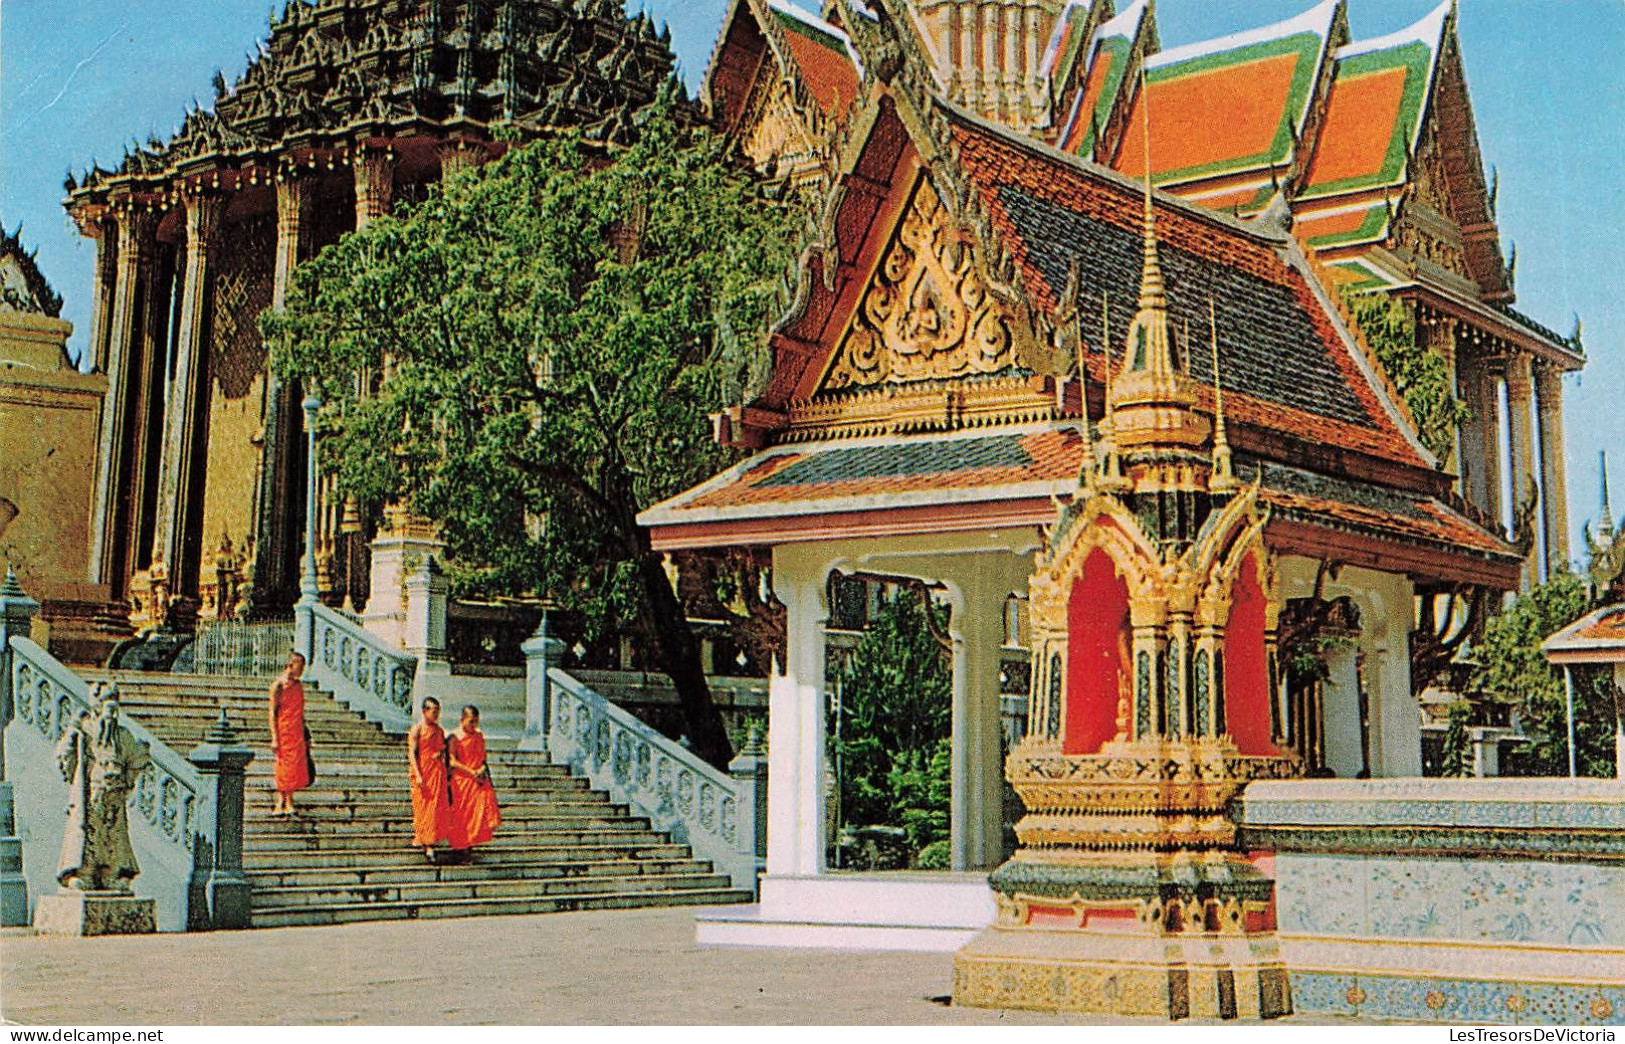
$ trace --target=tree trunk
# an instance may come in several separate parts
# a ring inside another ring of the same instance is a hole
[[[724,770],[734,754],[721,714],[712,700],[700,656],[700,647],[658,554],[649,550],[639,558],[639,574],[644,589],[649,632],[661,668],[671,679],[683,711],[688,738],[696,754],[717,768]]]

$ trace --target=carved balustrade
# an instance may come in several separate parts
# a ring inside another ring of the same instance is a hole
[[[306,676],[329,690],[345,705],[390,730],[403,731],[410,727],[413,710],[413,686],[417,668],[417,658],[391,647],[347,615],[319,603],[299,605],[295,613],[308,616],[308,630],[302,620],[299,634],[310,634]]]
[[[719,872],[729,874],[736,888],[754,891],[765,848],[766,760],[755,733],[725,774],[708,764],[687,748],[673,741],[558,668],[548,669],[550,716],[546,745],[552,762],[563,763],[650,821],[653,828],[669,832],[675,841],[688,844],[696,856],[710,860]]]

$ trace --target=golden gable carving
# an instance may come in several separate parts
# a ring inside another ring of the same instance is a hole
[[[956,237],[944,207],[927,180],[922,177],[826,375],[822,390],[998,373],[1018,364],[1009,319],[990,294],[973,261],[968,247]]]

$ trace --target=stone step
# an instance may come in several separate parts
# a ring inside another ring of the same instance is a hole
[[[407,863],[388,863],[352,868],[310,868],[251,871],[246,874],[255,890],[304,886],[336,886],[502,880],[548,880],[579,877],[636,876],[667,874],[697,874],[711,872],[709,861],[693,859],[643,859],[615,858],[580,860],[563,858],[553,861],[487,864],[483,848],[476,855],[476,862],[460,864],[429,864],[419,856],[416,861]]]
[[[711,873],[653,875],[494,880],[400,884],[381,883],[345,886],[302,886],[253,890],[250,903],[255,909],[345,905],[357,903],[381,903],[541,897],[611,893],[644,893],[662,890],[725,889],[729,887],[727,876]]]
[[[342,786],[323,786],[328,781],[318,765],[318,778],[314,785],[298,792],[297,796],[300,807],[373,802],[410,802],[410,792],[404,769],[399,773],[401,779],[381,779],[369,784],[347,780]],[[499,779],[494,782],[499,801],[520,800],[549,801],[553,800],[607,802],[608,796],[602,792],[591,790],[584,780],[536,780],[512,782]],[[254,803],[254,796],[262,790],[268,792],[272,790],[272,773],[266,772],[249,779],[250,806]]]
[[[258,865],[272,864],[284,855],[314,852],[391,853],[414,847],[412,823],[408,819],[392,823],[367,825],[365,834],[359,827],[346,832],[269,834],[245,831],[244,860],[258,860]],[[642,826],[617,821],[500,832],[484,847],[492,852],[548,844],[552,845],[571,844],[589,845],[605,843],[648,846],[666,843],[667,836]]]
[[[584,910],[689,905],[727,905],[750,902],[749,893],[722,889],[695,889],[532,898],[441,900],[429,902],[394,902],[346,904],[321,907],[289,907],[254,909],[253,922],[256,927],[280,927],[300,925],[334,924],[374,920],[532,914]]]
[[[656,842],[634,836],[619,840],[581,840],[550,844],[538,843],[504,848],[491,843],[478,849],[481,865],[490,867],[547,862],[567,863],[612,858],[663,860],[689,858],[692,854],[686,845],[673,844],[663,836]],[[415,847],[401,844],[410,838],[400,838],[391,848],[292,850],[244,853],[245,870],[249,872],[272,870],[280,872],[304,869],[335,869],[358,870],[399,864],[402,859],[411,858]]]
[[[245,836],[349,836],[361,831],[395,831],[412,821],[410,807],[395,804],[389,810],[364,817],[344,817],[335,813],[326,819],[310,815],[308,810],[301,809],[302,819],[262,816],[245,817]],[[503,828],[510,832],[528,832],[538,830],[605,828],[612,826],[646,830],[649,821],[601,810],[579,809],[555,809],[543,806],[503,809]]]

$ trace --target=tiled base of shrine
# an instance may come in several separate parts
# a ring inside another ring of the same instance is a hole
[[[1625,1025],[1625,786],[1616,780],[1447,780],[1304,781],[1254,784],[1244,793],[1240,810],[1243,843],[1274,850],[1279,944],[1289,969],[1295,1013],[1454,1023]]]

